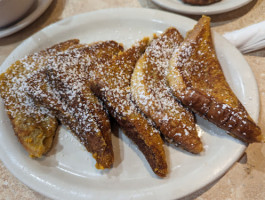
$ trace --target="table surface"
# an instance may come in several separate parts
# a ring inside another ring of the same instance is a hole
[[[250,144],[244,154],[231,168],[224,176],[209,185],[190,195],[184,198],[184,200],[196,199],[197,200],[222,200],[226,199],[233,200],[237,199],[254,200],[258,200],[265,199],[265,144]],[[0,39],[0,66],[7,56],[24,40],[48,25],[64,18],[78,14],[95,10],[118,7],[140,7],[158,9],[162,9],[155,5],[149,0],[84,0],[80,1],[72,0],[54,0],[50,6],[40,18],[24,29],[10,36]],[[231,31],[265,20],[265,0],[254,0],[245,6],[233,11],[223,14],[212,15],[212,25],[214,30],[220,33]],[[28,199],[32,200],[36,199],[47,200],[50,198],[45,197],[29,188],[22,183],[11,174],[0,161],[0,199]],[[265,132],[265,106],[265,49],[263,49],[244,56],[254,72],[259,88],[261,108],[260,113],[259,122],[263,135]],[[185,15],[186,16],[198,20],[200,16]]]

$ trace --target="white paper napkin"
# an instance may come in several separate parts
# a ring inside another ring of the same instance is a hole
[[[246,53],[264,48],[265,46],[265,21],[262,21],[262,22],[255,24],[249,26],[235,31],[225,33],[223,36],[238,48],[242,53]]]

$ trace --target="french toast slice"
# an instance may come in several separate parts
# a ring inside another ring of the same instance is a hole
[[[147,160],[155,174],[162,177],[166,176],[167,172],[167,164],[163,144],[159,131],[153,126],[151,121],[145,117],[132,101],[131,98],[130,79],[137,61],[146,48],[149,42],[149,38],[145,38],[124,52],[113,58],[113,59],[110,63],[106,63],[102,65],[99,64],[96,69],[90,72],[90,80],[91,88],[95,93],[99,97],[103,100],[110,113],[115,119],[128,137],[136,144]]]
[[[188,33],[184,41],[174,54],[170,62],[169,72],[167,77],[170,86],[175,95],[182,103],[190,108],[195,112],[212,122],[222,129],[226,130],[233,136],[247,143],[258,142],[264,140],[260,129],[251,118],[244,107],[240,102],[229,86],[226,80],[221,67],[217,58],[211,36],[210,22],[210,18],[206,16],[203,16],[194,27],[193,30]]]
[[[121,51],[122,47],[117,43],[113,41],[107,41],[105,42],[100,42],[87,46],[76,49],[71,49],[49,59],[47,67],[37,72],[27,80],[28,88],[29,88],[28,92],[35,101],[49,109],[60,121],[74,133],[89,152],[91,152],[96,161],[96,168],[101,169],[109,168],[113,165],[114,157],[111,139],[111,131],[109,119],[101,101],[89,89],[87,72],[96,63],[104,63],[111,59],[113,55],[114,55]]]
[[[131,88],[133,97],[136,103],[146,116],[152,119],[165,137],[169,141],[173,144],[175,144],[192,153],[199,153],[203,150],[203,146],[196,129],[194,115],[188,110],[183,107],[175,98],[171,92],[166,79],[166,75],[168,70],[169,62],[175,48],[179,46],[183,39],[177,29],[172,27],[168,29],[162,34],[153,40],[137,63],[131,78]]]
[[[4,103],[5,109],[12,124],[15,133],[19,141],[29,154],[31,157],[40,157],[48,152],[51,148],[58,125],[57,119],[45,108],[35,105],[32,99],[25,93],[25,80],[30,73],[43,67],[47,62],[47,57],[53,56],[59,52],[62,52],[70,48],[79,44],[79,40],[74,39],[57,44],[49,48],[25,57],[17,61],[8,68],[5,72],[0,75],[0,92]]]
[[[222,0],[182,0],[184,3],[194,5],[207,5],[215,3],[220,1]]]

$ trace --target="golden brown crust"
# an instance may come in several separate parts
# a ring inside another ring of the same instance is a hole
[[[207,5],[215,3],[220,1],[222,0],[181,0],[185,3],[195,5]]]
[[[105,42],[99,42],[88,46],[84,46],[80,48],[70,50],[50,58],[47,67],[31,76],[27,81],[29,90],[28,91],[33,98],[42,105],[51,110],[54,115],[75,134],[97,161],[96,167],[99,169],[109,168],[112,166],[114,159],[111,138],[110,122],[101,102],[94,95],[89,88],[87,77],[88,77],[87,71],[96,63],[103,63],[107,62],[116,54],[122,50],[122,47],[117,43],[113,41],[107,41]]]
[[[230,132],[234,136],[247,143],[255,142],[259,142],[263,139],[261,133],[260,129],[251,118],[245,109],[227,83],[216,55],[211,36],[210,23],[210,17],[203,16],[191,32],[189,32],[186,38],[171,60],[168,77],[169,84],[177,98],[178,98],[186,105],[199,114],[220,127]]]
[[[188,151],[194,153],[200,153],[203,149],[202,143],[197,133],[193,114],[182,106],[173,96],[167,83],[166,76],[170,59],[175,48],[179,46],[183,39],[179,32],[174,28],[169,28],[162,34],[153,40],[145,52],[138,61],[134,70],[131,81],[131,88],[133,96],[137,104],[142,111],[155,122],[156,126],[160,129],[161,133],[165,136],[167,140],[174,144],[178,145]]]
[[[11,121],[14,131],[23,147],[27,150],[30,156],[36,157],[40,157],[49,151],[52,145],[54,136],[58,125],[57,120],[47,111],[35,105],[31,99],[26,94],[24,84],[26,77],[35,70],[42,68],[47,61],[47,57],[63,51],[79,43],[79,41],[75,39],[60,43],[40,52],[27,56],[17,61],[8,68],[5,73],[0,74],[0,78],[1,96],[4,101],[6,111]]]
[[[167,166],[164,149],[163,148],[163,142],[160,136],[159,131],[154,128],[151,123],[136,107],[134,103],[131,101],[130,80],[135,64],[148,45],[149,40],[146,38],[138,43],[137,45],[120,54],[113,59],[111,63],[100,65],[90,74],[91,78],[91,88],[104,102],[109,111],[123,129],[126,135],[137,145],[144,155],[149,163],[153,171],[159,176],[164,177],[167,173]]]

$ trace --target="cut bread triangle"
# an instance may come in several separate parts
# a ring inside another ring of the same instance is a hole
[[[170,61],[169,72],[167,76],[168,82],[174,94],[181,102],[192,110],[223,129],[227,130],[229,134],[247,143],[260,142],[265,139],[263,139],[260,129],[251,118],[244,107],[233,92],[226,80],[219,62],[216,55],[211,35],[210,22],[210,18],[206,16],[203,16],[191,31],[187,35],[183,43],[176,50]]]
[[[163,141],[160,136],[160,132],[154,127],[150,119],[146,118],[140,110],[135,105],[131,98],[131,93],[130,84],[131,78],[136,62],[144,52],[149,43],[149,38],[145,38],[133,46],[125,51],[114,57],[110,63],[105,63],[102,65],[98,65],[96,69],[90,72],[90,76],[91,88],[98,97],[102,99],[110,113],[124,131],[125,134],[136,144],[147,160],[154,173],[161,177],[165,177],[168,172],[165,152],[163,146]]]
[[[180,147],[192,153],[200,153],[203,149],[202,143],[197,133],[193,114],[182,106],[174,97],[171,92],[166,80],[166,75],[170,59],[175,48],[179,46],[183,39],[177,29],[172,27],[167,29],[164,33],[153,39],[145,52],[138,61],[134,70],[131,81],[131,88],[134,100],[139,107],[147,116],[153,120],[167,141]]]

